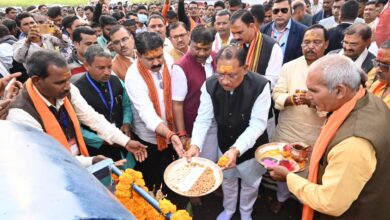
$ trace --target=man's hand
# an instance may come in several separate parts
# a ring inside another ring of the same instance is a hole
[[[268,170],[272,178],[277,181],[284,182],[286,181],[286,177],[290,172],[287,168],[277,165],[279,166],[269,167]]]
[[[110,41],[107,45],[107,49],[111,50],[109,51],[114,51],[114,46],[112,42]]]
[[[120,129],[126,136],[130,137],[131,135],[131,129],[130,124],[123,124]]]
[[[134,157],[135,157],[136,161],[141,162],[143,162],[147,157],[147,153],[146,146],[137,141],[129,140],[125,147],[129,152],[133,153]]]
[[[54,36],[61,40],[63,39],[62,34],[62,32],[56,25],[52,24],[54,29],[54,31],[53,36]]]
[[[108,158],[102,155],[96,155],[98,156],[94,156],[92,160],[92,164],[95,164],[106,159],[108,159]]]
[[[184,148],[185,148],[185,147],[187,143],[188,138],[185,136],[181,136],[183,137],[179,137],[182,144]]]
[[[36,25],[34,25],[30,30],[28,33],[26,41],[27,44],[30,44],[32,42],[36,43],[40,45],[42,45],[42,36],[40,34],[38,29]]]
[[[114,164],[116,167],[120,167],[126,164],[127,160],[125,159],[120,159],[122,160],[115,161]]]
[[[228,160],[227,165],[221,169],[224,169],[222,170],[227,169],[234,168],[236,165],[236,161],[237,157],[241,154],[240,153],[237,149],[233,147],[234,148],[231,148],[223,154],[228,158]]]
[[[13,78],[16,78],[22,75],[22,73],[20,72],[15,72],[17,73],[13,73],[8,75],[3,78],[0,79],[0,95],[2,96],[4,94],[4,90],[5,88],[8,84]],[[16,81],[15,86],[15,87],[22,88],[22,84],[20,82]]]
[[[11,100],[9,99],[5,100],[0,100],[0,119],[5,120],[8,114],[8,111],[10,106]]]
[[[305,90],[297,90],[295,95],[296,99],[295,98],[297,105],[306,105],[310,106],[311,102],[307,99],[306,95],[307,91]]]
[[[183,157],[185,151],[183,147],[183,145],[180,139],[177,135],[172,135],[171,140],[171,142],[176,152],[179,157],[179,158]]]
[[[191,162],[192,157],[198,157],[199,155],[199,151],[200,151],[199,147],[195,145],[191,145],[189,149],[184,153],[185,158],[186,156],[187,162]]]

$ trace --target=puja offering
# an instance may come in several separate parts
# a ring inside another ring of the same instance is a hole
[[[218,166],[223,167],[225,167],[227,165],[228,159],[226,156],[223,156],[219,158],[218,163],[217,161]]]
[[[275,143],[271,143],[265,144],[256,149],[255,156],[256,160],[262,165],[267,168],[267,167],[271,167],[279,165],[286,167],[289,171],[294,172],[299,172],[305,170],[306,166],[306,161],[308,157],[307,148],[308,150],[308,145],[299,142],[290,144],[274,142]]]
[[[292,143],[291,146],[292,146],[290,151],[291,157],[295,160],[299,162],[307,160],[308,156],[308,145],[307,145],[303,143],[298,142],[296,143]]]
[[[214,191],[219,187],[222,182],[222,172],[218,166],[211,161],[204,158],[195,157],[194,156],[189,164],[185,158],[177,160],[170,164],[166,169],[164,173],[164,180],[168,187],[175,192],[179,194],[184,196],[193,197],[202,196],[210,193]]]

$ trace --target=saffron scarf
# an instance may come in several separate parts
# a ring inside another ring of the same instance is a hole
[[[358,100],[359,100],[365,95],[366,89],[360,88],[356,95],[350,100],[337,110],[333,112],[326,123],[323,127],[319,136],[315,143],[310,161],[309,170],[308,181],[313,183],[317,183],[318,173],[319,167],[319,163],[326,150],[328,145],[333,138],[339,128],[354,108]],[[314,210],[310,207],[304,204],[302,215],[302,220],[312,220],[314,216]]]
[[[256,28],[256,32],[255,37],[250,44],[246,60],[246,64],[247,64],[250,71],[257,72],[258,65],[258,61],[260,60],[261,49],[263,40],[262,35]]]
[[[60,125],[57,120],[44,101],[34,89],[33,87],[32,80],[29,78],[26,82],[26,88],[35,108],[37,111],[43,123],[43,127],[46,133],[48,134],[59,142],[71,153],[71,150],[67,139]],[[75,112],[68,98],[66,96],[64,99],[64,107],[69,117],[72,122],[74,129],[79,151],[83,156],[90,156],[87,149],[81,132],[80,125]]]
[[[128,58],[119,54],[117,54],[114,58],[112,62],[112,68],[115,73],[120,79],[124,81],[125,79],[126,73],[128,69],[132,63],[132,61]]]
[[[171,79],[165,60],[164,61],[164,65],[162,73],[163,87],[163,91],[165,110],[165,115],[168,127],[171,130],[173,130],[173,117],[172,102],[171,83]],[[157,115],[161,117],[161,108],[159,103],[159,99],[156,87],[152,76],[150,72],[144,64],[138,59],[137,64],[138,69],[140,74],[144,80],[148,88],[150,100],[152,101],[155,110]],[[167,140],[162,136],[156,133],[156,135],[158,150],[161,151],[167,148],[168,146]]]
[[[388,84],[383,82],[378,81],[373,84],[371,89],[370,90],[374,95],[382,99],[386,104],[389,108],[390,110],[390,94],[386,95],[388,96],[383,97],[383,94],[386,90],[389,85]]]

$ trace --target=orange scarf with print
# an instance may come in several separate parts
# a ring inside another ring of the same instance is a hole
[[[337,110],[332,113],[323,127],[319,136],[313,148],[313,152],[310,161],[309,170],[308,181],[313,183],[317,183],[319,163],[326,150],[328,145],[333,138],[339,128],[354,108],[358,100],[359,100],[365,95],[366,89],[360,88],[356,95],[350,100]],[[310,207],[304,204],[302,215],[302,220],[312,220],[314,216],[314,210]]]
[[[255,37],[250,44],[246,60],[246,64],[247,64],[250,71],[257,72],[258,65],[260,58],[262,44],[263,38],[262,40],[262,35],[256,28],[256,32]]]
[[[163,90],[165,110],[165,115],[168,127],[171,130],[173,130],[173,114],[172,103],[171,82],[171,78],[165,60],[164,62],[162,75],[163,85]],[[137,62],[137,66],[140,74],[144,80],[148,88],[150,100],[152,101],[155,110],[157,115],[161,117],[161,108],[157,91],[153,78],[150,72],[144,64],[139,60]],[[164,136],[156,134],[158,150],[161,151],[167,148],[168,144]]]
[[[39,115],[42,121],[45,132],[52,137],[62,144],[70,153],[71,151],[68,141],[60,125],[57,120],[44,101],[34,89],[33,87],[32,80],[28,79],[26,82],[26,89],[31,99],[33,104]],[[75,112],[68,98],[66,96],[64,99],[64,105],[65,109],[73,124],[78,147],[80,153],[84,156],[90,156],[87,149],[81,132],[80,125]]]

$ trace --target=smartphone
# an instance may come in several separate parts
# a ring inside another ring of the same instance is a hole
[[[54,24],[48,23],[44,23],[46,24],[39,24],[38,26],[39,32],[41,35],[44,34],[53,34],[55,31]]]
[[[15,86],[16,78],[12,78],[5,88],[3,97],[5,97],[2,99],[7,99],[12,98],[9,96],[11,96]]]

